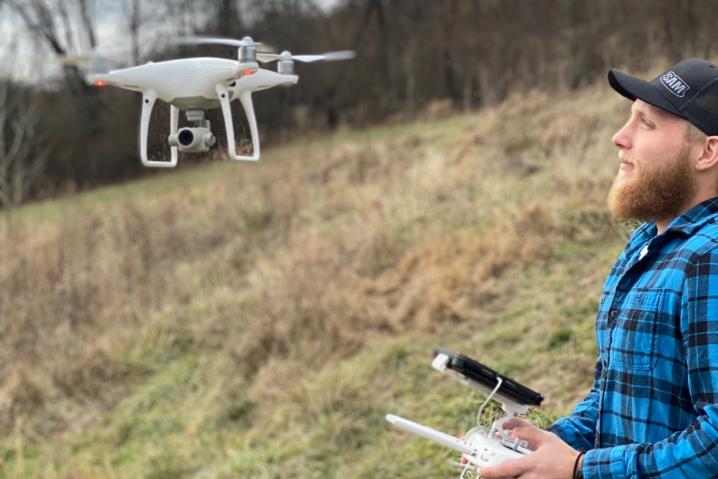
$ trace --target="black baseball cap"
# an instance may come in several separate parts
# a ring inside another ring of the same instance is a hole
[[[608,79],[610,86],[623,96],[631,100],[640,99],[654,106],[685,119],[708,135],[718,135],[718,67],[708,61],[701,59],[693,58],[679,62],[668,70],[649,82],[636,78],[614,69],[609,70]]]

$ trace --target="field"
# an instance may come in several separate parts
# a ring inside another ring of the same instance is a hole
[[[604,198],[617,167],[616,152],[609,138],[626,118],[630,106],[603,83],[555,97],[538,92],[525,93],[477,113],[308,138],[266,150],[259,164],[220,163],[186,169],[156,178],[24,207],[3,218],[0,241],[0,478],[326,478],[453,477],[452,452],[390,429],[382,418],[390,411],[459,435],[473,424],[479,396],[429,368],[432,350],[440,345],[469,354],[531,386],[547,397],[543,407],[530,416],[542,426],[570,409],[591,384],[594,357],[593,321],[603,280],[632,229],[611,219]]]

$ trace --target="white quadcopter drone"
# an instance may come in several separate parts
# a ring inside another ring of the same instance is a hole
[[[229,157],[234,160],[257,161],[260,156],[259,138],[251,93],[281,85],[295,85],[299,77],[293,73],[293,61],[309,62],[352,59],[355,54],[351,51],[341,51],[312,55],[293,55],[287,51],[280,53],[257,53],[257,44],[248,36],[240,40],[206,37],[184,37],[178,41],[183,44],[220,44],[238,47],[238,60],[207,57],[179,59],[146,64],[128,68],[113,70],[108,73],[92,73],[87,76],[87,81],[96,86],[113,86],[142,93],[142,109],[140,125],[140,157],[143,164],[149,167],[173,167],[177,165],[178,151],[189,153],[200,153],[208,151],[215,143],[209,120],[205,119],[205,110],[221,108],[226,128]],[[157,98],[170,104],[170,133],[168,142],[171,147],[171,157],[169,161],[156,161],[148,159],[147,149],[151,114]],[[238,99],[243,107],[249,126],[252,144],[252,155],[241,155],[236,151],[235,138],[230,102]],[[278,62],[277,72],[259,68],[258,62]],[[187,121],[193,126],[178,128],[180,110],[185,110]]]
[[[464,479],[470,474],[479,475],[482,467],[498,464],[508,460],[519,458],[532,452],[525,441],[518,439],[512,440],[502,437],[503,424],[509,419],[527,413],[529,406],[539,406],[543,399],[540,394],[505,376],[500,375],[488,367],[466,356],[443,350],[437,350],[432,366],[439,371],[459,378],[463,383],[472,387],[487,395],[486,399],[479,409],[477,416],[477,425],[468,431],[461,439],[392,414],[386,415],[386,420],[400,430],[431,440],[461,453],[461,461],[455,464],[463,469],[459,478]],[[489,429],[479,423],[484,406],[492,399],[498,401],[506,414],[493,422]]]

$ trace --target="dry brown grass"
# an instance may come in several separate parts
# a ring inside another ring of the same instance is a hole
[[[286,357],[317,365],[330,358],[347,357],[362,347],[369,333],[399,335],[408,330],[432,332],[447,324],[484,324],[497,314],[505,272],[544,261],[560,241],[584,241],[609,235],[603,199],[613,168],[610,134],[621,121],[628,106],[605,93],[603,85],[557,100],[538,93],[516,96],[495,109],[439,124],[422,124],[397,134],[354,133],[346,139],[285,146],[268,153],[260,165],[227,165],[224,177],[155,198],[128,198],[119,205],[88,207],[67,214],[57,227],[18,226],[0,237],[0,429],[31,437],[68,430],[93,420],[153,365],[136,365],[129,357],[138,344],[160,349],[183,334],[183,348],[220,348],[232,356],[238,374],[250,374],[263,358]],[[51,407],[61,399],[75,405],[59,411]]]

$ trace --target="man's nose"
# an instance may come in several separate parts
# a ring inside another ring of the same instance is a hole
[[[612,140],[613,144],[617,146],[620,149],[630,149],[631,145],[631,141],[629,123],[627,123],[613,135]]]

